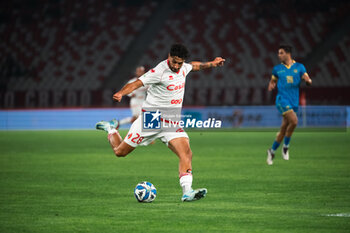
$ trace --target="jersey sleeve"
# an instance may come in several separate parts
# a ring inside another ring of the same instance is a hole
[[[139,76],[139,80],[141,80],[144,86],[146,86],[158,83],[161,81],[161,74],[157,68],[157,67],[150,70],[146,73],[140,77]]]
[[[188,63],[185,63],[183,64],[184,66],[185,75],[187,76],[190,71],[192,70],[193,66],[192,65]]]
[[[277,70],[276,66],[275,66],[272,71],[272,74],[271,79],[277,81],[278,79]]]
[[[302,64],[300,64],[300,72],[299,70],[300,74],[300,78],[301,77],[306,73],[307,73],[305,66]]]

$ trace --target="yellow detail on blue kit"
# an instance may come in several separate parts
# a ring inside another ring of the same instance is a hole
[[[294,110],[292,111],[297,112],[299,104],[299,90],[302,77],[306,72],[304,65],[300,63],[295,62],[289,67],[283,64],[276,65],[273,69],[272,74],[277,80],[277,85],[278,93],[276,99],[276,106],[278,110],[279,110],[281,114],[285,113],[287,111]]]

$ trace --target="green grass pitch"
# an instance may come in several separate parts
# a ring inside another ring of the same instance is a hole
[[[298,132],[291,138],[290,161],[282,161],[280,149],[277,154],[273,166],[266,166],[266,151],[275,137],[275,132],[189,132],[193,154],[194,188],[206,187],[209,191],[207,197],[197,202],[181,203],[181,190],[178,179],[178,158],[163,144],[159,141],[154,145],[138,148],[125,158],[115,158],[106,138],[106,133],[99,131],[1,131],[0,136],[0,233],[39,232],[104,232],[277,232],[308,232],[350,232],[350,132]],[[157,188],[158,195],[154,203],[138,203],[133,195],[133,189],[137,183],[146,180],[152,182]]]

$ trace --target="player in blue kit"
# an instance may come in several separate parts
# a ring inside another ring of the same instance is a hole
[[[268,90],[272,91],[277,85],[278,93],[276,97],[276,106],[279,112],[282,114],[283,118],[281,126],[276,138],[271,148],[267,152],[267,164],[272,166],[275,155],[275,152],[284,138],[284,144],[282,150],[282,158],[285,160],[289,160],[289,143],[294,130],[298,123],[298,119],[296,114],[298,110],[299,100],[299,89],[302,78],[306,83],[307,85],[311,85],[312,81],[308,75],[303,64],[295,62],[292,58],[292,47],[288,45],[280,45],[278,52],[278,56],[281,63],[273,68],[272,77],[269,83]]]

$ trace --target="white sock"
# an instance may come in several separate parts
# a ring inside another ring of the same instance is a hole
[[[108,133],[109,134],[113,134],[118,132],[116,129],[108,127],[110,128],[107,129]]]
[[[285,148],[289,148],[289,145],[285,145],[284,143],[283,147]]]
[[[187,174],[189,175],[185,175],[181,177],[179,181],[180,181],[180,186],[182,187],[183,193],[184,195],[187,192],[192,190],[192,183],[193,179],[192,174]]]
[[[125,118],[124,118],[119,121],[119,125],[122,125],[131,123],[132,117],[127,117]]]

